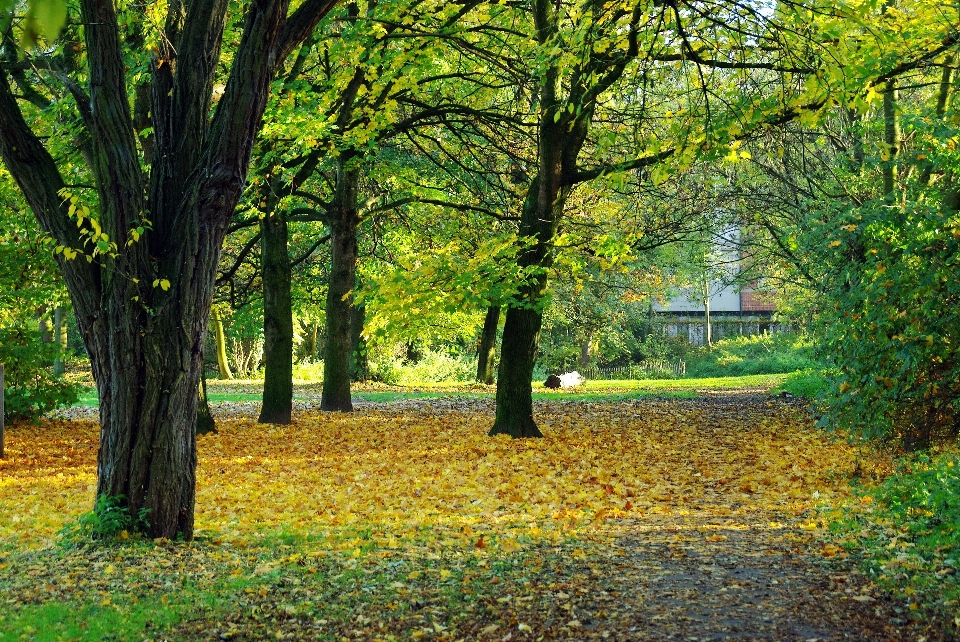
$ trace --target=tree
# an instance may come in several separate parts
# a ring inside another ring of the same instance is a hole
[[[0,155],[41,225],[58,243],[57,261],[73,303],[99,391],[101,428],[97,496],[121,497],[132,514],[148,509],[150,536],[193,537],[196,453],[194,430],[202,365],[201,359],[219,253],[230,220],[244,184],[250,156],[271,83],[278,68],[335,3],[330,0],[308,0],[288,15],[287,0],[254,0],[247,8],[221,98],[213,107],[213,90],[220,64],[229,4],[221,0],[169,4],[162,28],[155,34],[138,5],[118,6],[108,0],[80,0],[84,45],[76,74],[50,73],[72,93],[89,142],[89,179],[96,189],[79,192],[64,185],[63,170],[27,121],[5,73],[0,74]],[[134,122],[129,85],[149,108]],[[37,67],[55,71],[57,60],[44,60],[40,51],[32,55]],[[127,74],[126,64],[139,56],[137,71]]]

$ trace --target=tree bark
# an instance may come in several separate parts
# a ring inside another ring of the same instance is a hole
[[[351,366],[353,347],[351,327],[352,323],[353,291],[355,287],[358,253],[357,230],[358,224],[357,189],[359,176],[358,169],[350,167],[350,155],[340,155],[338,159],[336,189],[329,213],[331,240],[331,264],[326,305],[325,343],[324,348],[324,377],[321,400],[321,410],[352,412],[351,387]]]
[[[288,252],[288,232],[286,219],[276,214],[269,214],[260,220],[262,251],[261,271],[264,301],[264,357],[265,371],[262,407],[258,423],[287,424],[291,422],[293,390],[292,386],[293,328],[291,290],[291,270]]]
[[[500,317],[500,306],[490,305],[486,312],[478,350],[478,364],[476,378],[478,382],[491,386],[495,380],[495,363],[497,331]]]
[[[91,140],[90,165],[96,187],[96,203],[90,204],[102,231],[117,246],[115,251],[91,256],[88,242],[98,230],[77,222],[62,194],[64,182],[53,158],[26,123],[4,73],[0,70],[0,157],[26,197],[40,225],[60,247],[81,255],[70,261],[61,250],[56,258],[74,307],[100,395],[100,439],[97,496],[119,497],[132,515],[147,509],[148,536],[191,539],[194,525],[197,408],[202,367],[202,353],[218,260],[227,228],[245,181],[252,147],[278,66],[335,3],[330,0],[306,0],[288,17],[289,0],[253,0],[248,4],[241,40],[232,61],[224,94],[210,119],[212,84],[221,62],[220,47],[228,2],[220,0],[170,4],[161,47],[152,60],[150,113],[154,130],[150,181],[144,180],[126,84],[124,53],[115,5],[109,0],[80,0],[90,94],[76,100]],[[131,230],[143,225],[139,240],[127,245]]]

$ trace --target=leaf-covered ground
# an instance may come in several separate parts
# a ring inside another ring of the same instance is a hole
[[[0,639],[424,639],[853,640],[916,639],[873,585],[846,565],[839,548],[821,542],[822,526],[810,508],[845,495],[850,475],[864,467],[855,450],[812,429],[801,409],[758,395],[725,394],[690,400],[639,400],[615,403],[540,402],[536,411],[545,440],[487,438],[492,406],[487,399],[461,399],[368,407],[352,415],[299,413],[290,427],[265,426],[248,419],[220,420],[219,434],[200,437],[196,542],[128,541],[112,546],[82,545],[56,534],[92,504],[97,436],[93,422],[67,421],[17,426],[8,433],[8,459],[0,461]]]

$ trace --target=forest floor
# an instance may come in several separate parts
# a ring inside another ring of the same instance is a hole
[[[0,640],[254,640],[269,639],[392,640],[931,640],[947,638],[879,590],[829,538],[830,513],[851,506],[850,479],[884,475],[889,465],[817,430],[801,406],[756,390],[700,390],[696,399],[549,400],[536,402],[535,415],[546,438],[520,441],[487,437],[493,406],[489,394],[365,403],[353,414],[327,414],[301,408],[291,426],[258,426],[243,405],[217,408],[219,434],[199,437],[197,532],[192,543],[132,538],[94,545],[63,529],[89,508],[95,481],[97,425],[85,419],[13,426],[7,433],[7,458],[0,463]]]

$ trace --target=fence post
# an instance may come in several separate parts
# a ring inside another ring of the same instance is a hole
[[[0,458],[4,458],[4,425],[5,421],[4,410],[4,391],[5,387],[4,382],[4,373],[3,364],[0,364]]]

